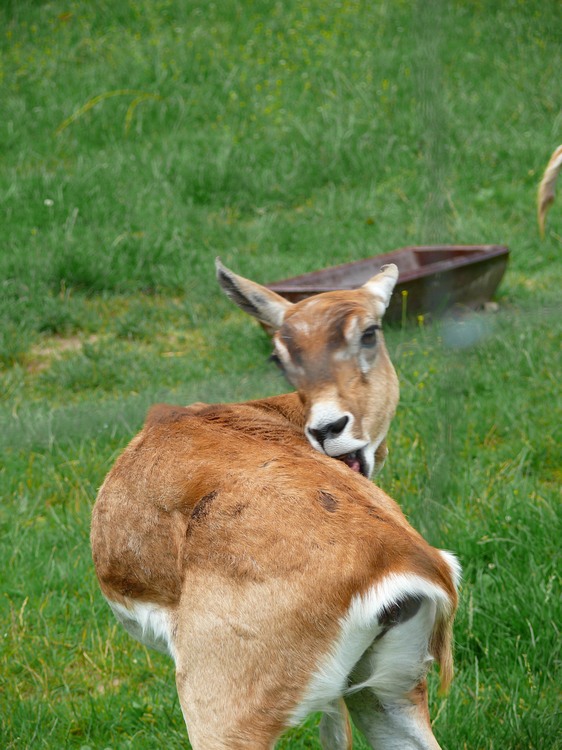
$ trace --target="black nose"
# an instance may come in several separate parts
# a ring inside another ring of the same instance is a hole
[[[315,438],[322,447],[326,439],[337,437],[345,428],[349,421],[349,417],[344,415],[339,419],[320,428],[309,429],[310,434]]]

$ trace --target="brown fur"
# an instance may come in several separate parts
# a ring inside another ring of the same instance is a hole
[[[450,656],[450,624],[457,600],[450,572],[440,555],[410,527],[396,503],[375,486],[343,464],[314,451],[302,435],[302,411],[294,394],[246,404],[202,407],[195,410],[161,406],[150,412],[144,428],[120,457],[104,482],[93,510],[91,541],[96,571],[104,594],[112,601],[126,603],[136,600],[161,604],[173,611],[177,629],[177,682],[194,747],[224,747],[207,740],[215,721],[212,705],[217,692],[228,694],[229,708],[219,723],[229,730],[227,747],[267,747],[285,726],[319,659],[337,636],[340,620],[354,595],[362,593],[388,573],[413,571],[440,586],[448,595],[452,606],[444,622],[438,623],[431,648],[448,675]],[[217,665],[215,651],[219,643],[224,659]]]
[[[360,290],[328,294],[293,306],[257,284],[236,276],[218,264],[220,284],[237,304],[276,331],[296,393],[241,404],[176,406],[157,405],[149,411],[144,427],[118,459],[101,488],[93,510],[91,536],[93,558],[102,591],[137,638],[139,602],[160,622],[175,656],[177,686],[192,745],[198,750],[269,749],[305,696],[312,676],[334,645],[351,602],[391,573],[414,573],[441,588],[450,604],[439,610],[429,648],[441,665],[443,684],[448,684],[451,673],[451,628],[457,597],[450,566],[408,523],[395,502],[348,466],[314,450],[304,436],[313,404],[334,404],[353,417],[353,438],[376,446],[376,463],[383,462],[387,451],[384,439],[398,401],[398,382],[380,334],[375,346],[361,345],[361,336],[383,313],[397,273],[390,265]],[[333,722],[325,725],[351,747],[349,717],[341,700]],[[420,686],[405,698],[427,725],[427,696]]]

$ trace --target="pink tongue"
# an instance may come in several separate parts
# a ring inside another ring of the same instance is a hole
[[[361,469],[360,465],[360,461],[355,457],[347,456],[342,460],[354,471],[360,473]]]

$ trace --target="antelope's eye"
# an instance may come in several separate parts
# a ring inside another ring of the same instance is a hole
[[[361,339],[361,345],[364,347],[371,348],[375,346],[377,342],[377,330],[380,330],[380,326],[375,324],[365,329],[362,334]]]

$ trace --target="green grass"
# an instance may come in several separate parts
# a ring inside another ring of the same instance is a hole
[[[213,276],[215,254],[243,274],[263,282],[417,243],[507,243],[513,253],[499,293],[500,313],[473,317],[463,327],[433,325],[387,331],[388,345],[402,381],[401,405],[391,431],[391,456],[379,481],[432,543],[458,552],[465,571],[456,635],[456,678],[446,700],[431,694],[435,732],[444,749],[519,750],[561,747],[559,709],[560,657],[560,309],[562,214],[560,201],[549,213],[546,239],[540,242],[535,220],[536,185],[551,152],[562,140],[560,10],[557,2],[300,2],[189,3],[176,0],[112,2],[11,0],[0,8],[0,452],[0,745],[7,748],[185,748],[186,736],[169,661],[140,647],[116,625],[96,586],[88,543],[90,510],[99,484],[153,401],[236,400],[280,392],[286,386],[267,363],[268,343],[260,329],[222,297]],[[316,716],[303,727],[288,733],[278,745],[285,748],[317,748]],[[474,343],[460,347],[468,325]]]

